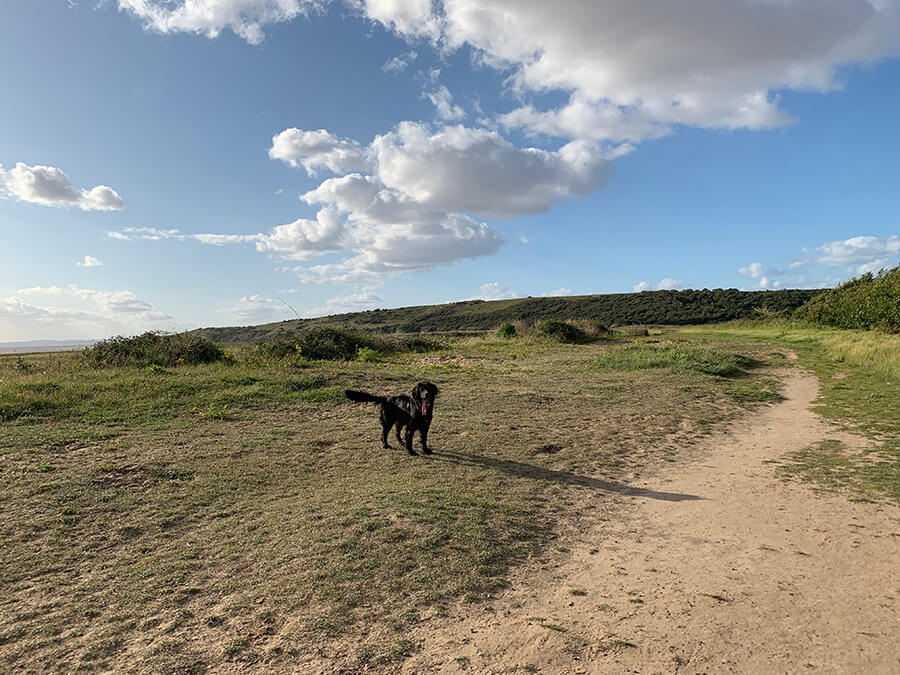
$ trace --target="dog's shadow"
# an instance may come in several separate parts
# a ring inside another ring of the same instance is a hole
[[[565,471],[553,470],[519,462],[463,453],[433,451],[430,456],[432,460],[445,461],[470,466],[478,466],[498,471],[517,477],[585,487],[602,492],[674,502],[701,500],[705,497],[688,494],[657,491],[584,476]]]

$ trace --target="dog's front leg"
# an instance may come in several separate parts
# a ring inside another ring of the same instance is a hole
[[[420,431],[423,451],[426,454],[432,454],[432,450],[428,448],[427,444],[428,424],[423,425]]]
[[[411,424],[407,426],[405,434],[405,445],[407,450],[410,455],[417,455],[418,453],[414,451],[413,446],[413,425]]]

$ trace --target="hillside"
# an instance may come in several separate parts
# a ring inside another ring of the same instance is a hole
[[[292,320],[255,326],[206,328],[192,331],[221,343],[257,342],[285,338],[313,326],[340,326],[356,327],[379,332],[432,332],[490,330],[508,322],[520,322],[530,325],[543,319],[594,319],[608,325],[648,324],[679,325],[712,323],[751,317],[761,312],[792,312],[818,294],[819,290],[742,291],[735,289],[646,291],[639,293],[532,298],[491,301],[476,300],[438,305],[372,310],[311,319]]]

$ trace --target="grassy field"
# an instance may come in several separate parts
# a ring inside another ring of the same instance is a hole
[[[799,323],[784,321],[765,324],[737,323],[707,328],[682,329],[679,334],[716,344],[723,340],[749,340],[788,347],[798,355],[798,363],[814,372],[821,382],[820,394],[815,407],[817,412],[840,426],[869,438],[872,445],[862,452],[853,452],[838,440],[828,440],[785,459],[780,469],[784,476],[810,480],[825,488],[845,491],[860,500],[888,499],[900,503],[900,335],[880,332],[815,328]]]
[[[564,345],[532,337],[456,339],[439,351],[335,362],[264,358],[251,345],[234,349],[225,362],[195,366],[87,369],[71,353],[0,357],[0,584],[0,668],[200,673],[232,664],[290,672],[315,655],[326,655],[356,668],[399,662],[414,646],[407,631],[462,600],[483,601],[503,585],[511,565],[552,550],[557,537],[578,528],[580,518],[614,513],[629,496],[678,500],[689,496],[635,490],[627,486],[641,471],[677,460],[683,447],[748,408],[778,399],[777,384],[767,366],[785,367],[788,344],[808,364],[826,373],[830,359],[818,343],[734,329],[733,333],[657,335],[626,342]],[[345,401],[343,387],[402,394],[424,378],[441,386],[431,435],[435,456],[410,458],[400,449],[382,450],[374,407]],[[879,410],[864,418],[865,406],[852,409],[869,433],[891,433]],[[845,387],[877,376],[844,360]],[[849,405],[826,387],[826,413],[835,415]]]

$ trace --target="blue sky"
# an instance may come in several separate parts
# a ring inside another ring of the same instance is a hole
[[[115,334],[267,322],[301,316],[469,299],[619,292],[661,288],[819,288],[899,261],[900,243],[897,203],[900,147],[900,4],[895,0],[739,0],[718,6],[693,0],[531,2],[527,0],[364,0],[321,2],[306,0],[5,0],[0,6],[0,226],[4,231],[0,277],[0,340],[100,338]]]

